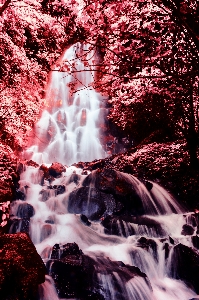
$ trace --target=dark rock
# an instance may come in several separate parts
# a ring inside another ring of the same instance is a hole
[[[167,260],[169,256],[170,250],[170,248],[169,243],[164,243],[163,248],[163,249],[165,252],[165,260]]]
[[[133,192],[132,184],[125,178],[120,174],[122,173],[112,169],[106,169],[100,170],[102,169],[97,169],[97,170],[90,173],[84,180],[82,184],[84,186],[91,186],[89,185],[96,187],[103,192],[115,194],[122,196],[126,195],[132,192]]]
[[[18,219],[20,218],[13,218],[8,221],[8,232],[13,234],[16,233],[20,232],[29,234],[30,223],[30,219],[28,218]]]
[[[186,224],[184,225],[183,225],[181,234],[186,236],[187,235],[192,235],[194,232],[194,228],[191,226]]]
[[[62,172],[65,172],[66,170],[66,168],[61,164],[57,162],[53,163],[52,164],[49,168],[48,170],[49,174],[49,175],[54,176],[52,177],[57,178],[61,176]]]
[[[39,164],[38,164],[34,161],[32,160],[30,160],[26,162],[27,167],[28,166],[32,166],[36,168],[40,167],[39,166]]]
[[[72,175],[71,173],[71,175],[69,181],[69,183],[74,182],[75,184],[79,184],[78,183],[80,179],[80,175],[76,174],[75,170]]]
[[[7,234],[0,236],[0,269],[1,273],[0,280],[0,299],[3,300],[37,300],[37,295],[38,285],[44,282],[45,280],[46,269],[42,261],[30,239],[25,233],[19,233],[17,234]]]
[[[142,216],[130,217],[131,218],[125,216],[121,217],[125,220],[127,220],[131,223],[140,225],[139,229],[139,232],[144,231],[143,234],[146,233],[151,236],[154,237],[163,237],[167,235],[167,234],[158,221],[146,216]]]
[[[42,196],[40,200],[44,202],[48,200],[50,197],[65,193],[66,189],[64,185],[57,185],[51,186],[51,185],[46,188],[48,189],[42,189],[40,192],[40,193]]]
[[[75,163],[71,165],[77,167],[75,168],[79,168],[83,169],[85,167],[86,163],[84,162],[77,162],[79,163]]]
[[[197,236],[192,236],[192,242],[194,247],[198,249],[199,249],[199,236],[195,235]]]
[[[112,194],[117,202],[119,202],[123,205],[123,209],[121,210],[121,214],[134,215],[140,215],[145,214],[142,201],[140,197],[137,192],[138,192],[137,187],[137,180],[136,183],[133,176],[127,174],[127,175],[118,171],[111,169],[104,169],[102,170],[98,169],[88,175],[83,181],[82,185],[86,187],[95,187],[101,191],[108,194]]]
[[[104,232],[107,234],[112,235],[122,236],[127,237],[135,234],[135,232],[133,228],[130,224],[130,223],[123,221],[122,218],[121,218],[117,216],[107,216],[101,223],[104,227],[105,228]]]
[[[122,262],[118,261],[112,261],[104,257],[98,257],[95,261],[91,262],[94,266],[95,270],[92,276],[92,280],[95,282],[98,282],[98,291],[102,291],[100,285],[103,283],[98,279],[102,276],[109,281],[110,285],[104,286],[103,287],[102,293],[105,299],[116,299],[125,300],[129,298],[129,295],[125,287],[126,283],[130,280],[137,277],[142,281],[142,290],[138,291],[140,287],[136,286],[137,293],[142,293],[146,288],[150,286],[149,282],[145,274],[141,272],[138,268],[134,266],[126,265]],[[147,298],[142,295],[143,299],[147,299]],[[120,279],[118,282],[118,277]]]
[[[88,175],[88,171],[87,170],[83,170],[81,174],[82,175]]]
[[[47,201],[49,199],[50,193],[48,189],[46,190],[42,189],[44,190],[41,190],[39,194],[43,195],[42,196],[40,200],[43,202]]]
[[[113,207],[114,205],[114,199],[112,195],[108,195],[102,192],[95,188],[84,187],[80,187],[82,188],[77,189],[70,193],[69,197],[68,208],[69,213],[84,214],[88,219],[93,220],[98,220],[103,216],[106,211],[107,208],[106,203],[113,203]]]
[[[81,215],[80,218],[83,223],[88,226],[92,225],[91,224],[91,223],[85,215]]]
[[[199,234],[199,226],[197,226],[197,229],[196,234]]]
[[[54,224],[55,223],[54,220],[50,219],[46,220],[45,219],[45,223],[50,224]]]
[[[199,291],[199,255],[192,249],[184,245],[180,244],[179,244],[175,246],[174,246],[171,258],[170,271],[170,273],[171,277],[185,281],[185,282],[189,287],[194,289],[198,295]]]
[[[60,258],[62,259],[66,257],[68,257],[72,255],[74,255],[79,256],[83,254],[83,252],[81,251],[76,243],[68,243],[62,246]]]
[[[175,244],[174,240],[169,236],[169,241],[173,246]]]
[[[59,259],[60,255],[60,248],[59,244],[55,244],[52,249],[51,258],[52,259]]]
[[[70,297],[75,298],[84,295],[86,289],[88,285],[86,281],[87,275],[83,268],[82,259],[82,253],[79,249],[76,243],[72,244],[67,244],[63,247],[62,254],[62,260],[54,257],[59,257],[60,249],[59,245],[55,244],[51,257],[55,258],[47,262],[47,268],[50,272],[49,275],[51,275],[54,280],[57,291],[60,298],[68,298]]]
[[[123,172],[125,173],[132,174],[132,176],[135,172],[135,170],[133,166],[131,165],[125,165],[123,168]]]
[[[161,237],[166,236],[166,233],[162,227],[161,224],[154,220],[149,218],[150,217],[139,216],[135,217],[123,215],[121,216],[111,215],[113,216],[108,216],[102,220],[101,224],[105,227],[105,233],[107,234],[111,234],[115,235],[128,237],[129,235],[133,235],[139,232],[139,234],[147,234],[153,237]],[[137,224],[138,226],[134,225],[132,224]]]
[[[110,294],[110,289],[114,292],[116,299],[124,300],[127,299],[127,291],[122,288],[117,278],[121,278],[122,286],[134,277],[138,277],[143,279],[143,284],[149,285],[146,275],[140,271],[137,267],[130,266],[120,262],[112,261],[103,257],[97,257],[95,260],[90,257],[83,254],[76,243],[67,244],[62,247],[58,245],[54,246],[54,250],[62,252],[60,259],[51,259],[47,264],[48,273],[53,277],[59,298],[76,298],[84,300],[91,299],[96,300],[111,299]],[[109,289],[108,285],[102,289],[101,277],[107,278],[105,277],[107,276],[111,278],[111,288]]]
[[[48,179],[49,175],[49,168],[46,166],[42,164],[39,168],[39,169],[43,174],[42,182],[44,181],[44,177],[46,179]]]
[[[44,224],[41,229],[41,240],[39,241],[42,241],[48,237],[52,232],[52,228],[51,224],[47,223],[49,224]]]
[[[54,189],[56,190],[55,195],[57,195],[65,193],[66,189],[64,185],[54,185],[53,188]]]
[[[190,215],[186,215],[185,220],[186,218],[186,224],[190,225],[194,227],[196,227],[198,225],[198,221],[196,216],[195,218],[195,214],[188,214]]]
[[[51,217],[50,215],[46,221],[45,219],[45,223],[51,224],[55,224],[56,223],[56,219],[55,215],[51,215]]]
[[[24,172],[26,168],[25,164],[21,162],[20,162],[17,164],[16,171],[19,175],[20,174]]]
[[[151,182],[147,181],[145,181],[145,185],[148,191],[149,191],[153,188],[153,184]]]
[[[25,203],[20,203],[18,206],[17,212],[17,216],[20,218],[31,218],[35,213],[34,209],[32,205],[24,202]]]
[[[26,195],[21,191],[20,190],[16,190],[14,199],[17,200],[25,200],[26,199]]]
[[[138,246],[139,247],[140,247],[146,250],[151,253],[155,260],[158,261],[158,252],[157,243],[152,239],[148,239],[144,237],[142,237],[137,240]]]

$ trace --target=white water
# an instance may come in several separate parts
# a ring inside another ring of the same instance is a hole
[[[100,129],[103,125],[104,120],[99,118],[102,113],[103,102],[104,98],[92,88],[92,84],[95,78],[95,73],[92,66],[95,62],[97,65],[97,57],[94,48],[78,43],[64,52],[64,54],[60,61],[59,65],[54,67],[46,96],[47,106],[36,126],[35,133],[34,144],[24,152],[24,157],[32,160],[40,164],[44,162],[47,163],[58,162],[69,165],[79,161],[92,161],[95,159],[104,158],[106,154],[101,144],[100,137]]]
[[[150,281],[153,291],[150,289],[142,278],[136,277],[125,284],[120,279],[116,272],[115,277],[119,285],[122,286],[123,292],[127,300],[169,300],[188,300],[194,297],[195,293],[187,287],[183,282],[169,278],[169,264],[165,256],[164,243],[154,234],[153,230],[147,232],[147,226],[131,224],[138,228],[136,234],[128,237],[108,235],[104,234],[104,230],[99,222],[93,222],[90,227],[83,224],[80,219],[80,215],[69,214],[67,207],[69,193],[75,189],[80,187],[83,180],[87,175],[82,175],[82,169],[78,169],[74,167],[67,168],[62,177],[51,182],[51,186],[58,185],[65,185],[66,189],[65,193],[58,195],[52,189],[47,200],[43,202],[41,191],[48,189],[49,183],[47,180],[42,187],[40,184],[41,180],[41,172],[36,168],[28,166],[23,174],[21,174],[20,189],[26,191],[26,202],[32,205],[35,210],[35,214],[31,219],[30,236],[43,260],[47,262],[50,257],[51,251],[54,244],[77,243],[79,247],[84,253],[95,259],[98,257],[104,257],[114,261],[121,261],[128,265],[136,266],[147,275]],[[186,222],[183,214],[171,214],[168,207],[168,214],[164,215],[157,214],[149,217],[160,223],[165,232],[165,237],[171,236],[176,242],[180,242],[189,246],[193,246],[190,237],[181,235],[182,227]],[[111,277],[107,274],[99,274],[99,281],[104,287],[104,295],[106,300],[117,299]],[[58,299],[51,279],[47,278],[46,283],[39,289],[42,295],[40,300],[56,300]],[[140,236],[148,237],[148,235],[157,243],[157,261],[154,257],[153,253],[139,246],[139,241]],[[17,208],[19,204],[24,203],[21,199],[12,204],[11,214],[17,216]],[[78,185],[73,182],[69,183],[71,175],[75,172],[81,177]],[[164,196],[170,197],[165,191]],[[156,191],[156,186],[152,190]],[[49,298],[54,294],[53,298]]]
[[[146,225],[131,224],[135,231],[135,235],[128,236],[129,227],[125,227],[127,238],[123,236],[121,231],[121,236],[105,235],[103,226],[98,222],[92,222],[90,227],[83,224],[78,215],[68,213],[68,199],[70,192],[80,187],[86,175],[82,175],[82,169],[71,167],[67,168],[60,178],[50,183],[46,180],[41,187],[42,172],[37,168],[29,166],[21,175],[20,184],[20,190],[26,194],[26,202],[34,207],[35,213],[30,222],[30,236],[43,260],[47,262],[50,257],[53,245],[58,244],[63,245],[67,243],[77,243],[80,249],[95,260],[99,257],[108,258],[113,261],[121,261],[126,264],[137,267],[148,276],[152,289],[148,286],[143,278],[135,277],[125,283],[121,279],[117,273],[113,273],[114,279],[120,287],[126,300],[188,300],[197,295],[181,281],[169,278],[169,265],[165,255],[164,245],[157,233]],[[47,95],[47,98],[50,108],[45,109],[36,127],[36,136],[33,146],[26,150],[25,157],[33,160],[40,164],[43,163],[47,164],[57,161],[66,165],[70,165],[75,162],[92,160],[105,157],[105,153],[100,141],[100,123],[104,123],[99,118],[102,97],[94,91],[90,85],[94,79],[95,74],[91,70],[91,60],[95,55],[94,50],[89,51],[88,46],[81,46],[79,43],[66,50],[61,61],[67,71],[70,64],[72,72],[76,69],[77,73],[53,72]],[[133,185],[137,193],[142,199],[145,211],[149,217],[157,222],[165,232],[165,237],[171,236],[175,241],[192,247],[190,236],[181,236],[182,227],[185,222],[181,209],[172,197],[155,183],[150,193],[139,180],[125,173],[121,174]],[[103,287],[103,295],[106,300],[117,300],[117,294],[114,287],[113,277],[108,274],[98,273],[98,281]],[[58,300],[52,278],[47,276],[44,284],[40,286],[40,300]],[[139,240],[141,236],[150,237],[157,245],[157,260],[151,250],[147,250],[139,246]],[[67,190],[62,194],[56,195],[55,190],[49,189],[49,185],[64,185]],[[25,201],[18,200],[12,204],[11,215],[17,216],[18,206]],[[80,177],[78,184],[70,181],[71,176],[75,171]],[[68,84],[73,83],[77,90],[73,94]],[[47,199],[42,199],[42,191],[49,191]],[[88,64],[84,65],[85,57]],[[21,231],[20,225],[16,231]],[[172,214],[173,210],[179,214]]]

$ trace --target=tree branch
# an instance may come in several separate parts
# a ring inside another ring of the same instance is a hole
[[[11,0],[6,0],[6,2],[1,6],[0,11],[0,17],[3,13],[7,8],[11,2]]]

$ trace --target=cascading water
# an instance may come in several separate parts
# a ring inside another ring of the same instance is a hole
[[[35,129],[35,136],[34,140],[35,144],[30,147],[25,153],[25,158],[30,158],[40,164],[44,162],[49,163],[57,161],[64,164],[70,165],[79,161],[90,161],[105,157],[105,153],[100,141],[100,129],[103,125],[103,118],[99,119],[102,112],[103,97],[91,87],[95,77],[95,72],[92,70],[93,62],[97,62],[95,50],[87,45],[78,43],[66,50],[60,62],[60,66],[55,66],[52,72],[51,79],[46,98],[48,105],[47,109],[43,113]]]
[[[69,165],[80,160],[87,161],[104,157],[105,153],[100,142],[99,131],[100,96],[89,86],[95,74],[90,69],[89,62],[85,67],[84,58],[88,62],[94,55],[94,50],[90,51],[89,47],[76,44],[66,51],[62,60],[62,68],[64,68],[63,61],[67,62],[65,68],[71,65],[72,70],[77,70],[76,74],[70,75],[64,72],[54,72],[47,96],[48,102],[52,105],[50,109],[44,111],[36,129],[35,145],[26,150],[26,157],[40,163],[46,163],[45,167],[26,166],[21,174],[20,183],[20,193],[24,196],[12,203],[11,210],[11,223],[10,232],[28,232],[38,252],[46,264],[49,276],[46,277],[46,282],[40,286],[40,300],[77,299],[134,300],[188,300],[196,296],[193,285],[189,283],[178,280],[177,271],[173,269],[173,258],[176,254],[175,245],[182,244],[186,246],[193,247],[192,235],[196,233],[197,222],[193,223],[193,216],[185,213],[168,193],[155,183],[149,182],[147,186],[131,175],[111,170],[97,170],[89,173],[73,166],[63,168],[59,174],[50,173],[49,164],[55,161]],[[189,236],[182,234],[185,226],[194,230]],[[76,92],[70,96],[70,84],[72,84]],[[88,274],[83,272],[88,267]]]

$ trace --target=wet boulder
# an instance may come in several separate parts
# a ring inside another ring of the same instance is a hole
[[[67,188],[63,185],[54,185],[53,188],[55,191],[55,196],[61,194],[65,193],[66,189]]]
[[[18,189],[17,189],[15,193],[14,199],[19,200],[25,200],[26,198],[26,197],[25,193],[21,191]]]
[[[93,186],[104,192],[123,196],[133,192],[133,188],[131,183],[128,179],[123,176],[122,177],[122,173],[113,169],[97,169],[97,170],[90,173],[84,180],[82,184],[84,186]]]
[[[115,207],[115,201],[113,196],[108,194],[106,194],[95,188],[84,187],[80,187],[82,188],[77,189],[70,193],[69,198],[68,205],[68,209],[69,213],[81,214],[85,215],[88,219],[93,220],[99,220],[106,212],[109,213],[113,212],[113,211]]]
[[[39,169],[41,176],[41,185],[45,184],[44,183],[44,179],[48,179],[50,175],[49,174],[49,168],[43,164],[39,167]]]
[[[48,200],[50,196],[50,192],[49,189],[42,189],[39,193],[41,196],[40,201],[44,202]]]
[[[52,225],[48,223],[47,223],[43,225],[41,229],[41,236],[40,241],[42,241],[51,235],[52,231]]]
[[[55,244],[52,250],[51,259],[47,263],[47,270],[54,280],[55,286],[59,297],[62,298],[94,299],[99,300],[105,299],[99,294],[92,291],[92,280],[91,275],[94,271],[94,265],[86,263],[83,257],[83,252],[81,251],[76,243],[69,243],[62,246]]]
[[[112,216],[108,215],[104,220],[102,220],[101,224],[103,225],[105,234],[121,236],[127,237],[136,233],[130,223],[124,221],[121,217],[117,216]]]
[[[158,255],[157,242],[156,244],[155,240],[146,238],[144,237],[142,237],[138,239],[137,242],[138,247],[140,247],[146,250],[151,253],[155,260],[158,261]]]
[[[182,230],[181,234],[186,236],[187,235],[193,235],[194,231],[195,231],[193,227],[189,225],[185,224],[184,224],[182,228]]]
[[[83,181],[82,185],[86,187],[94,187],[105,193],[113,195],[117,203],[121,203],[123,207],[122,209],[118,211],[118,215],[124,214],[131,215],[140,215],[144,214],[144,209],[141,197],[140,196],[139,187],[138,187],[140,183],[137,179],[130,175],[122,173],[118,171],[111,169],[97,169],[89,174]]]
[[[111,215],[113,216],[108,216],[103,219],[101,223],[104,227],[105,228],[104,232],[107,234],[111,234],[121,236],[127,237],[131,235],[140,234],[146,235],[153,237],[163,237],[167,235],[165,231],[162,227],[160,223],[155,220],[145,216],[135,216],[123,215],[119,216],[115,215]]]
[[[1,273],[0,280],[0,299],[3,300],[13,299],[18,300],[36,300],[37,298],[38,285],[45,281],[46,268],[42,260],[36,250],[35,247],[29,237],[24,233],[20,233],[16,234],[7,234],[0,236],[0,269]]]
[[[185,216],[186,224],[190,225],[194,227],[196,227],[198,225],[198,221],[197,214],[191,213],[193,214],[189,214]]]
[[[197,294],[199,293],[199,256],[197,252],[190,248],[184,245],[180,244],[174,246],[172,253],[170,268],[170,273],[171,277],[182,280],[183,281],[190,287],[194,289]]]
[[[137,267],[126,265],[122,262],[112,261],[107,258],[99,256],[95,259],[83,254],[76,243],[70,243],[62,246],[57,244],[53,248],[53,249],[50,261],[48,261],[47,266],[48,271],[54,280],[57,291],[60,298],[76,298],[84,300],[89,299],[97,300],[110,299],[116,299],[125,300],[129,298],[129,293],[133,291],[131,286],[129,291],[126,285],[130,280],[139,279],[138,282],[143,286],[141,291],[140,286],[136,286],[137,280],[135,282],[135,290],[139,293],[143,293],[143,299],[147,299],[147,295],[145,298],[145,288],[151,291],[149,282],[145,274],[140,271]],[[106,282],[109,284],[104,284]]]
[[[132,224],[136,224],[138,225],[137,230],[138,232],[135,233],[143,234],[147,234],[148,236],[155,237],[163,237],[167,235],[166,231],[164,229],[161,224],[161,223],[154,219],[149,217],[150,216],[136,216],[131,218],[131,222]],[[135,225],[134,228],[136,228]]]
[[[31,204],[24,202],[25,203],[20,203],[18,206],[17,213],[16,215],[20,218],[31,218],[35,213],[33,206]]]
[[[101,292],[105,299],[118,299],[123,300],[130,299],[134,300],[139,299],[149,299],[151,292],[151,288],[150,283],[145,273],[141,272],[139,268],[134,266],[126,265],[120,261],[112,261],[108,258],[99,256],[97,259],[93,260],[93,264],[95,269],[92,276],[93,282],[98,282],[98,288]],[[131,284],[128,289],[128,283],[131,282]]]
[[[42,189],[39,194],[41,195],[40,201],[44,202],[48,200],[51,197],[56,197],[58,195],[65,193],[66,189],[67,188],[63,185],[53,185],[55,186],[50,185],[46,187],[48,188],[46,189]]]
[[[49,168],[48,170],[49,174],[50,175],[54,177],[55,178],[57,178],[61,176],[63,171],[64,173],[66,170],[65,166],[64,166],[61,164],[57,162],[54,163],[52,163],[52,164]]]
[[[197,236],[192,236],[192,240],[193,246],[197,249],[199,249],[199,236],[195,235]]]
[[[25,233],[29,234],[30,224],[30,219],[28,218],[22,218],[24,219],[18,218],[10,218],[8,222],[8,232],[13,234],[15,233],[22,232],[20,233]]]
[[[86,216],[82,214],[80,217],[80,218],[82,222],[83,223],[87,226],[90,226],[91,224],[91,223]]]
[[[75,170],[71,175],[69,181],[69,183],[74,182],[75,184],[79,184],[78,183],[81,177],[80,175],[76,174]]]

